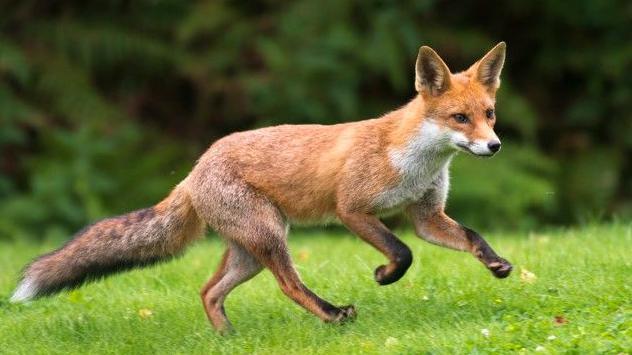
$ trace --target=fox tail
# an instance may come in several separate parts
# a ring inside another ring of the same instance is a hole
[[[202,234],[205,225],[199,217],[192,206],[189,193],[184,185],[180,183],[168,197],[155,206],[99,221],[78,232],[71,241],[59,249],[36,259],[25,268],[22,278],[11,299],[12,302],[21,302],[56,293],[62,290],[75,288],[85,283],[115,273],[138,267],[148,266],[157,262],[167,260],[181,252],[185,246]]]

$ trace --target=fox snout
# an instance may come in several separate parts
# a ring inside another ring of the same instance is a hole
[[[501,149],[501,144],[500,140],[496,137],[488,140],[482,139],[463,141],[459,142],[456,144],[460,149],[476,156],[491,157]]]
[[[471,142],[466,146],[470,153],[478,156],[482,156],[491,157],[501,149],[501,142],[497,138],[489,140],[476,140]]]
[[[499,151],[501,147],[501,142],[497,140],[489,141],[487,145],[489,150],[493,153],[495,153]]]

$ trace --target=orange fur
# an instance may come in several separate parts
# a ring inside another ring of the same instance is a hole
[[[258,274],[265,267],[272,272],[285,295],[326,322],[340,322],[356,316],[354,306],[335,306],[316,295],[305,286],[293,266],[287,246],[287,228],[290,223],[322,223],[336,219],[383,254],[389,261],[375,270],[375,281],[384,286],[402,278],[412,262],[412,251],[378,219],[382,215],[405,209],[413,221],[418,235],[434,243],[473,253],[498,277],[508,277],[512,265],[497,255],[477,233],[460,225],[443,213],[449,187],[448,170],[452,157],[459,151],[491,157],[501,146],[493,130],[495,119],[493,108],[506,48],[502,42],[465,72],[452,74],[438,55],[428,47],[421,47],[417,58],[415,84],[418,94],[406,105],[379,118],[336,125],[285,125],[232,134],[215,142],[203,155],[186,179],[164,200],[153,207],[98,222],[79,233],[64,247],[35,261],[26,269],[24,277],[12,299],[18,302],[79,285],[85,281],[127,268],[144,265],[176,255],[208,225],[226,240],[227,248],[218,270],[202,289],[201,296],[207,316],[215,328],[223,332],[231,328],[224,310],[224,299],[237,286]]]

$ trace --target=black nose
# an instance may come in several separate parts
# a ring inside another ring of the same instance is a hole
[[[495,152],[499,151],[501,147],[501,143],[498,141],[492,141],[488,143],[488,147],[490,150],[491,151],[495,153]]]

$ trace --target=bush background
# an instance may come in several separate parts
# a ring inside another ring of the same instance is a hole
[[[280,123],[334,123],[375,117],[404,103],[414,95],[414,62],[419,45],[426,44],[436,49],[454,71],[464,70],[501,39],[508,43],[508,55],[497,105],[499,135],[505,144],[502,153],[491,161],[459,156],[454,163],[449,213],[468,224],[490,228],[523,228],[615,218],[631,218],[632,83],[632,3],[624,1],[523,1],[455,2],[431,0],[401,1],[197,1],[163,0],[107,1],[21,0],[0,3],[0,239],[66,237],[86,223],[105,216],[153,204],[185,176],[203,150],[216,139],[231,132]]]

